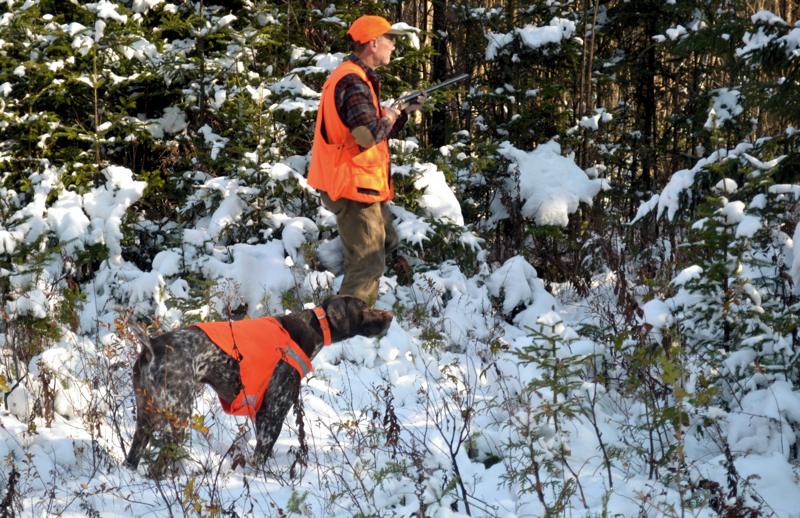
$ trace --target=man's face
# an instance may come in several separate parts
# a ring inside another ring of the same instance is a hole
[[[379,64],[379,66],[386,65],[390,62],[392,52],[395,48],[395,35],[380,35],[376,40],[375,57]]]

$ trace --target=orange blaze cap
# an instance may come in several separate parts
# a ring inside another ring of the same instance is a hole
[[[362,43],[366,43],[384,34],[399,35],[404,34],[400,31],[394,30],[388,20],[380,16],[365,15],[360,17],[351,24],[347,34],[351,36],[354,40]]]

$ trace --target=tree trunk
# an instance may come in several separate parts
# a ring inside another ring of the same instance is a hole
[[[641,42],[645,48],[639,61],[636,86],[636,94],[638,118],[638,128],[642,133],[639,151],[642,166],[639,189],[646,192],[652,188],[655,177],[655,151],[654,146],[657,133],[657,126],[656,122],[657,110],[656,87],[655,80],[657,63],[655,46],[651,44],[653,35],[657,34],[658,9],[653,3],[648,3],[643,9],[644,26],[645,30]]]
[[[432,61],[431,76],[431,82],[435,84],[446,79],[447,75],[448,40],[447,35],[447,0],[433,0],[433,11],[432,24],[433,40],[435,53]],[[447,104],[436,104],[436,106],[431,115],[428,139],[430,145],[437,148],[446,144],[448,134],[447,113],[448,115]]]

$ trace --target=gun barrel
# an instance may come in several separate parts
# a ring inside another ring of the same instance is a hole
[[[423,94],[423,93],[428,94],[432,92],[468,78],[469,74],[464,73],[448,79],[442,82],[423,90],[414,92],[398,98],[395,102],[400,103],[411,102],[417,97]]]

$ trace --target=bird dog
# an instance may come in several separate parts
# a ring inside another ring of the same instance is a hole
[[[254,466],[262,464],[270,454],[281,430],[285,417],[298,396],[302,377],[311,369],[311,361],[324,345],[359,335],[369,337],[380,336],[386,332],[393,317],[392,312],[370,309],[360,298],[336,295],[327,299],[318,307],[279,317],[270,317],[234,322],[213,322],[198,324],[154,337],[141,336],[142,349],[133,367],[133,381],[137,409],[136,428],[125,463],[132,469],[136,469],[144,451],[155,435],[159,438],[160,450],[149,471],[150,476],[158,479],[175,459],[175,451],[182,443],[190,420],[193,403],[201,382],[210,385],[219,397],[224,411],[237,415],[248,415],[254,420],[257,440],[253,461]]]

